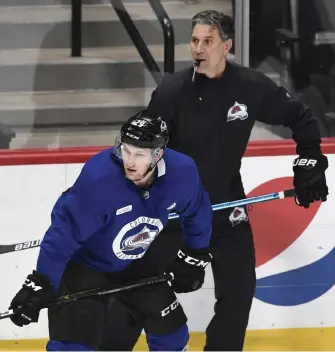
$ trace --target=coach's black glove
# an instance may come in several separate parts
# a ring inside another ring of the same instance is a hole
[[[11,303],[9,309],[13,309],[14,314],[10,318],[15,325],[22,327],[23,325],[27,325],[32,322],[37,322],[39,317],[40,310],[53,301],[56,297],[48,279],[43,275],[34,270],[33,273],[28,276],[20,291],[16,294]]]
[[[211,262],[212,256],[207,251],[203,250],[198,250],[183,248],[178,251],[177,258],[173,264],[170,268],[170,272],[174,273],[174,278],[171,283],[172,289],[177,293],[184,293],[193,291],[197,290],[201,288],[204,282],[205,274],[205,269],[207,265]]]
[[[306,208],[309,208],[310,203],[321,200],[323,202],[327,200],[328,190],[326,182],[325,171],[328,167],[328,160],[325,155],[319,154],[321,155],[310,157],[312,156],[301,156],[295,159],[293,165],[294,178],[293,182],[296,193],[296,200],[297,204]]]

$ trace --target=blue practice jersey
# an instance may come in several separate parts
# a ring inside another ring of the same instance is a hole
[[[208,247],[210,239],[212,222],[212,210],[208,195],[203,187],[194,161],[190,157],[167,148],[163,157],[157,164],[155,181],[149,189],[143,190],[125,177],[123,165],[113,159],[114,147],[103,151],[92,157],[84,166],[73,186],[59,197],[52,211],[51,224],[42,240],[36,270],[48,277],[56,292],[69,259],[81,263],[103,272],[120,272],[133,261],[141,258],[168,221],[169,212],[175,212],[179,214],[184,233],[184,239],[187,246],[196,249]]]

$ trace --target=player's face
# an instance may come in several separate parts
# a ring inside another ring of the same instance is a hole
[[[127,178],[134,181],[140,179],[147,171],[152,161],[152,150],[148,148],[139,148],[125,143],[121,145],[121,149],[122,157],[124,165],[125,173]]]
[[[212,26],[200,24],[196,24],[193,29],[191,41],[191,52],[193,60],[198,59],[202,60],[198,69],[197,68],[197,72],[205,74],[210,77],[214,77],[219,68],[225,65],[226,57],[230,50],[232,42],[230,40],[223,42],[216,27],[213,28]]]

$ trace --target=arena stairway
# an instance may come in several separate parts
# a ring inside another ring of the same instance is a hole
[[[83,0],[82,19],[82,57],[71,57],[71,11],[70,0],[0,0],[0,123],[14,130],[16,135],[10,144],[10,148],[49,148],[61,146],[104,145],[113,143],[115,134],[122,122],[133,113],[146,105],[156,84],[141,58],[114,10],[107,0]],[[175,70],[188,66],[190,62],[188,42],[190,38],[190,17],[197,12],[209,8],[232,14],[231,0],[209,0],[185,1],[163,0],[162,4],[173,23],[175,39]],[[158,65],[163,69],[163,33],[160,23],[146,0],[128,0],[123,2]]]

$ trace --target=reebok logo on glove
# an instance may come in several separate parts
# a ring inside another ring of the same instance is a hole
[[[205,268],[210,262],[208,260],[208,262],[201,260],[195,258],[185,254],[185,253],[180,250],[179,250],[177,254],[179,258],[184,260],[187,263],[191,265],[198,266],[196,267],[201,267]],[[212,256],[209,253],[210,257]]]
[[[294,160],[293,165],[294,166],[308,166],[315,167],[317,163],[317,161],[318,160],[314,159],[298,158]]]

